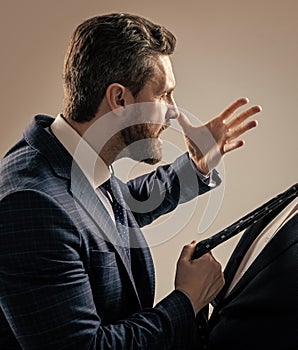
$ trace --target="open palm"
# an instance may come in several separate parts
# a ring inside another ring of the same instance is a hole
[[[177,119],[184,132],[187,147],[190,156],[199,170],[204,174],[209,174],[211,170],[215,168],[225,154],[244,145],[244,140],[235,140],[249,130],[257,126],[257,121],[253,120],[247,121],[248,118],[261,111],[261,107],[257,105],[249,108],[237,114],[234,113],[242,106],[249,102],[247,98],[241,98],[232,103],[232,104],[216,117],[212,119],[202,126],[193,126],[182,111]]]

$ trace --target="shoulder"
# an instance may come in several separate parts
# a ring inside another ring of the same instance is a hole
[[[31,189],[44,190],[49,192],[58,185],[66,183],[62,180],[63,176],[66,180],[70,176],[72,160],[68,153],[49,131],[44,130],[51,121],[50,117],[42,119],[45,125],[36,117],[27,128],[24,132],[23,137],[11,148],[0,162],[0,200],[11,193],[24,190]]]
[[[23,144],[22,146],[9,153],[6,157],[1,160],[0,165],[0,199],[16,191],[29,189],[33,189],[43,184],[46,179],[49,175],[50,166],[44,157],[38,152],[27,145]]]
[[[2,197],[0,201],[0,212],[1,222],[10,222],[13,224],[20,220],[20,221],[24,220],[24,225],[32,219],[32,224],[34,225],[43,221],[43,217],[47,219],[52,218],[52,222],[61,221],[63,217],[68,217],[67,211],[61,205],[54,197],[44,191],[40,191],[35,189],[18,189],[20,190],[13,191]]]
[[[33,249],[32,244],[37,247],[55,247],[60,248],[66,244],[68,246],[79,247],[81,243],[81,238],[75,223],[67,211],[57,200],[47,193],[36,190],[28,189],[23,189],[11,193],[4,197],[0,202],[0,244],[2,248],[6,247],[13,251],[27,247]]]

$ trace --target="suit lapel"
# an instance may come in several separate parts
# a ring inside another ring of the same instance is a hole
[[[128,260],[122,248],[119,233],[114,222],[92,187],[76,163],[74,162],[72,167],[71,186],[71,191],[79,207],[85,210],[85,211],[95,224],[98,230],[97,234],[100,239],[104,240],[114,248],[119,255],[127,273],[128,273],[133,284],[134,284],[133,278]]]
[[[233,298],[234,295],[239,293],[257,274],[265,268],[271,263],[278,258],[278,256],[298,241],[298,215],[295,215],[292,219],[285,224],[276,234],[263,250],[257,257],[243,276],[235,286],[231,292],[227,297],[227,299]]]
[[[131,246],[131,263],[128,259],[121,245],[119,233],[114,222],[111,218],[107,211],[90,184],[83,174],[79,167],[74,163],[72,172],[71,185],[71,190],[80,208],[84,209],[96,225],[98,230],[99,237],[109,243],[116,250],[131,281],[137,298],[142,307],[152,307],[154,296],[154,287],[155,285],[153,264],[151,254],[148,246],[130,211],[127,212]],[[122,195],[118,187],[118,196]]]
[[[220,304],[225,304],[227,303],[243,290],[248,283],[259,273],[271,263],[278,258],[279,255],[281,254],[292,245],[298,241],[298,215],[295,215],[292,219],[285,224],[276,234],[254,261],[249,268],[228,295],[224,297],[227,289],[233,277],[244,254],[242,256],[238,256],[239,258],[239,263],[235,266],[235,271],[229,270],[227,271],[228,279],[228,283],[225,289],[225,293],[219,298],[215,304],[217,308]],[[246,250],[245,248],[244,252],[245,254]]]
[[[217,296],[212,303],[215,307],[222,302],[225,298],[226,293],[243,258],[245,254],[255,239],[261,232],[265,227],[290,201],[286,201],[283,207],[273,211],[247,229],[242,236],[226,266],[224,273],[225,279],[225,285]],[[240,287],[246,280],[247,274],[245,274],[236,286],[235,286],[229,295],[233,294],[232,292],[237,291],[239,283],[241,282]],[[265,250],[260,254],[259,259],[264,259],[265,257],[263,253],[268,250],[263,249]],[[280,231],[283,231],[289,225],[284,225]],[[285,238],[282,243],[286,244],[287,240]],[[255,264],[258,259],[251,265],[255,267]],[[272,243],[267,245],[270,248]],[[265,260],[261,260],[261,261],[265,264]],[[265,258],[270,258],[270,251],[269,256]],[[282,246],[279,247],[282,248]]]
[[[261,220],[247,229],[242,236],[232,254],[228,262],[224,271],[225,282],[224,286],[213,302],[212,301],[213,306],[217,306],[224,298],[230,285],[237,270],[239,265],[241,262],[247,250],[250,246],[259,233],[260,233],[267,223],[267,220]]]

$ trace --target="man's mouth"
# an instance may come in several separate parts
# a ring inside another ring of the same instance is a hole
[[[157,138],[158,137],[159,139],[160,134],[167,129],[170,125],[170,123],[168,122],[164,124],[162,124],[162,125],[158,132]]]

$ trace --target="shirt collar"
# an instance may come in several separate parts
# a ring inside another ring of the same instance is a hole
[[[77,132],[63,117],[60,113],[55,119],[51,126],[51,130],[53,133],[65,148],[76,162],[87,178],[90,183],[94,189],[108,180],[111,176],[112,169],[108,167],[102,159],[94,150]]]

